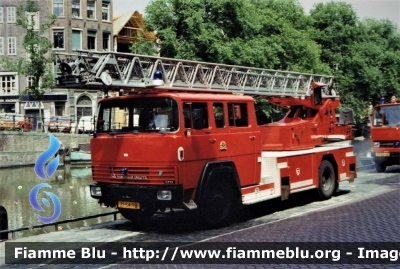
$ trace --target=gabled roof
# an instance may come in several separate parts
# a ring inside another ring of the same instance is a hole
[[[138,12],[136,11],[130,11],[119,15],[113,18],[113,31],[114,35],[117,35],[128,22],[135,12]]]
[[[141,29],[145,38],[151,39],[155,40],[155,34],[152,32],[145,32],[145,26],[144,22],[143,17],[138,11],[130,11],[125,13],[124,13],[117,16],[113,18],[113,31],[114,35],[119,35],[120,31],[130,22],[133,27]]]

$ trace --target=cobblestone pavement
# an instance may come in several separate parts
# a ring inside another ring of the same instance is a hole
[[[275,200],[247,207],[238,216],[237,222],[225,228],[209,230],[201,228],[192,215],[182,212],[154,217],[145,231],[133,230],[128,221],[119,221],[88,228],[69,231],[57,232],[11,241],[16,242],[86,242],[187,242],[290,242],[400,242],[400,229],[398,225],[400,221],[400,201],[399,197],[400,183],[400,169],[392,168],[387,172],[381,175],[371,171],[360,172],[354,184],[342,183],[339,191],[331,200],[319,201],[313,192],[302,193],[291,195],[289,200],[283,202]],[[310,264],[288,264],[222,265],[212,264],[208,265],[190,264],[160,265],[155,264],[139,266],[130,264],[106,265],[4,265],[4,243],[0,243],[0,264],[8,268],[239,268],[360,268],[400,268],[400,265],[362,265],[348,264],[332,265]]]

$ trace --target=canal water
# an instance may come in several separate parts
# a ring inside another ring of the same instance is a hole
[[[36,175],[33,166],[12,168],[0,168],[0,206],[4,207],[8,214],[8,229],[14,229],[24,227],[30,227],[43,224],[37,217],[36,214],[43,217],[52,217],[55,211],[55,207],[50,196],[44,192],[50,192],[57,196],[61,204],[61,214],[55,221],[66,220],[113,211],[116,209],[101,207],[96,200],[90,196],[89,184],[91,183],[91,171],[90,166],[80,165],[80,166],[68,164],[64,166],[59,166],[56,172],[48,180],[44,180]],[[115,216],[111,215],[68,223],[60,224],[58,230],[64,230],[82,227],[113,220]],[[40,206],[45,210],[41,212],[32,207],[29,197],[32,188],[41,183],[48,183],[51,187],[42,187],[36,196]],[[47,227],[31,229],[15,233],[16,238],[39,234],[54,231],[56,226],[52,225]],[[119,214],[116,215],[120,218]]]

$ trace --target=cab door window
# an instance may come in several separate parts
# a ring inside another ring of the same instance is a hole
[[[248,115],[247,104],[241,103],[228,103],[229,126],[234,127],[247,127],[248,125]]]
[[[213,107],[215,122],[215,126],[218,128],[224,128],[225,126],[224,111],[223,104],[221,103],[215,103],[214,102]]]
[[[207,107],[207,103],[185,103],[183,104],[183,108],[184,120],[185,128],[200,129],[210,128],[209,127],[209,120]]]

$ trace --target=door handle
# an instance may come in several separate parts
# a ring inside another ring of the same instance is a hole
[[[214,143],[216,142],[216,139],[209,139],[209,142]]]
[[[255,140],[255,136],[249,136],[250,140]]]

